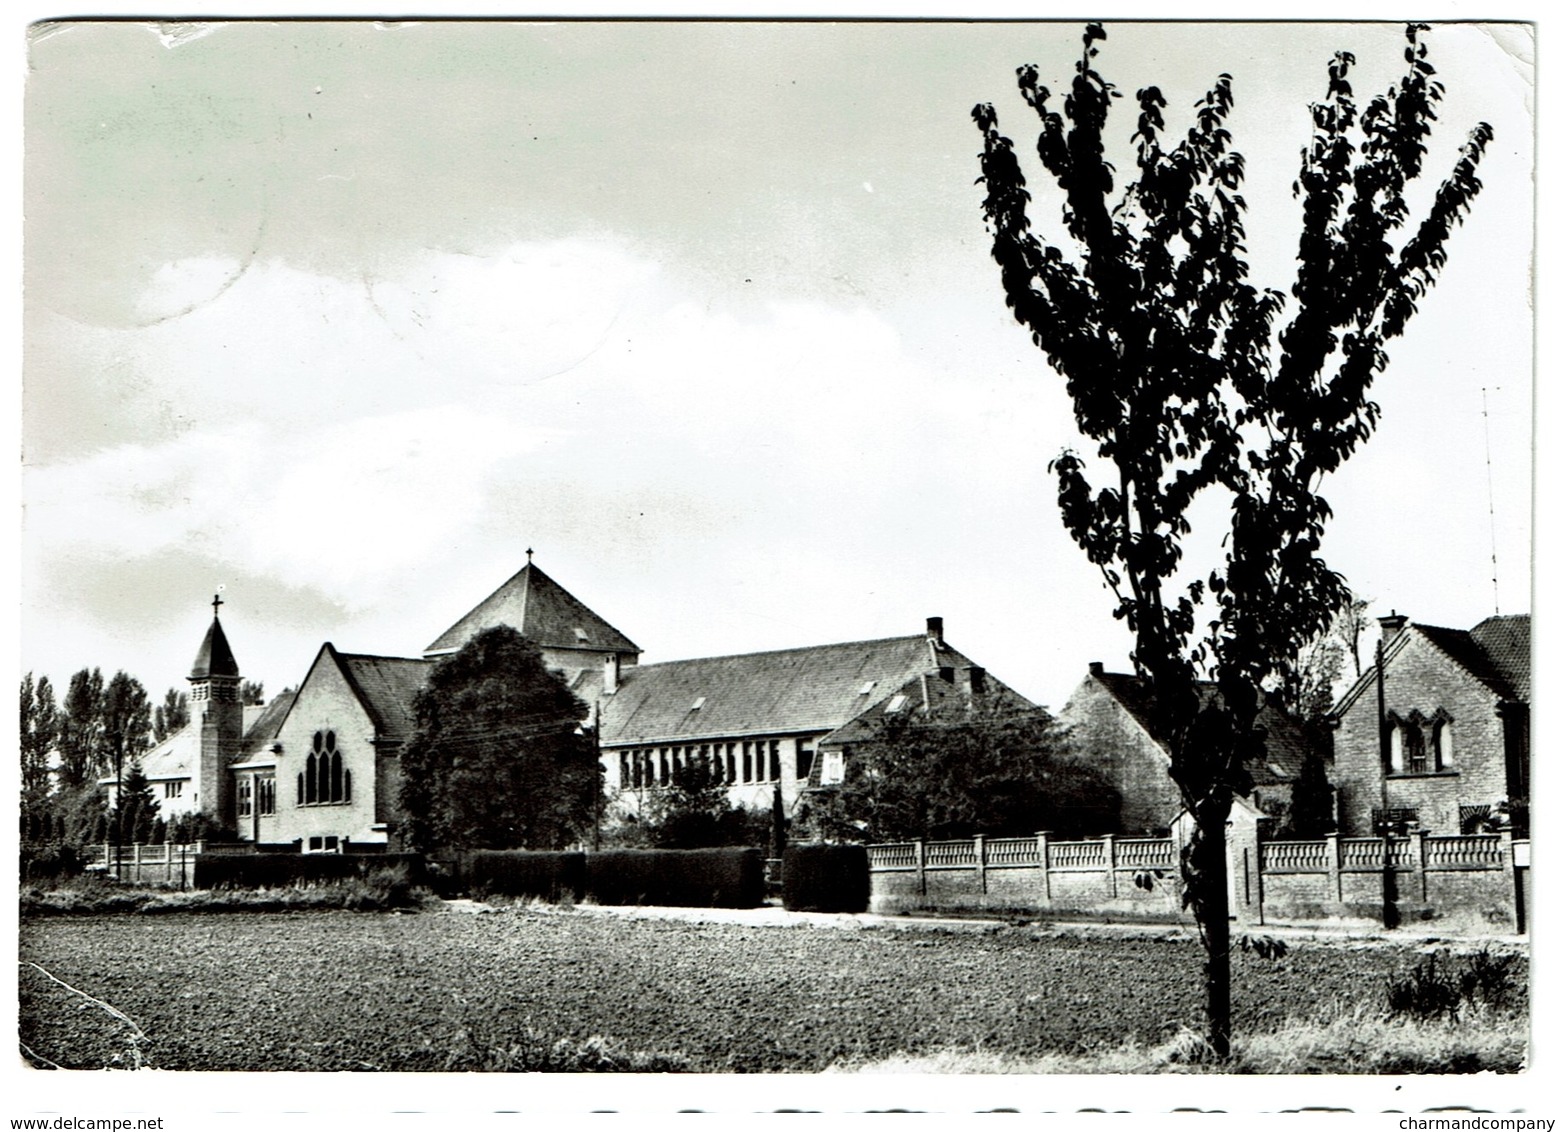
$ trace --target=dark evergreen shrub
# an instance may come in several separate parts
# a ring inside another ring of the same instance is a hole
[[[475,895],[495,895],[536,898],[549,901],[580,900],[584,891],[586,875],[586,855],[581,852],[528,851],[524,850],[482,850],[462,855],[462,886]]]
[[[425,872],[423,858],[416,854],[389,854],[361,857],[343,854],[223,853],[207,852],[193,857],[192,882],[194,888],[266,888],[335,882],[365,877],[371,871],[395,865],[405,865],[411,883],[423,885]]]
[[[764,869],[761,851],[750,848],[717,848],[688,850],[616,850],[586,855],[586,895],[600,904],[749,908],[764,903]]]
[[[78,875],[82,870],[81,856],[77,848],[68,842],[53,841],[24,843],[21,847],[21,879],[26,882],[54,881]]]
[[[863,845],[815,844],[788,845],[783,854],[782,885],[784,907],[788,910],[843,913],[865,912],[869,906],[870,884],[868,853]]]

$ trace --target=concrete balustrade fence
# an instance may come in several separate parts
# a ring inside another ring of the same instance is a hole
[[[1529,843],[1513,841],[1509,833],[1455,836],[1413,835],[1389,839],[1328,837],[1313,841],[1261,841],[1253,827],[1229,831],[1231,916],[1241,924],[1347,922],[1412,924],[1435,921],[1456,929],[1526,931]],[[1033,837],[869,845],[872,911],[887,913],[918,911],[976,911],[1160,922],[1182,920],[1177,843],[1171,838],[1102,838],[1062,841],[1043,832]]]
[[[118,846],[107,844],[88,846],[85,856],[85,867],[131,883],[142,884],[163,883],[189,885],[196,857],[208,848],[203,840],[189,843],[133,844]]]

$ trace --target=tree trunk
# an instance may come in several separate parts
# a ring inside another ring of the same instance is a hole
[[[1220,1059],[1230,1057],[1232,1027],[1230,937],[1226,836],[1228,806],[1214,803],[1200,808],[1193,841],[1184,859],[1185,881],[1205,947],[1204,982],[1209,1045]]]

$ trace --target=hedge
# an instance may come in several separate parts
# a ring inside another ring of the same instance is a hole
[[[560,852],[513,850],[483,850],[461,855],[459,868],[459,884],[476,894],[530,897],[551,901],[580,900],[585,889],[586,855],[581,852]]]
[[[765,895],[763,858],[760,850],[752,848],[715,848],[687,850],[618,850],[586,854],[586,896],[602,905],[646,905],[748,908],[763,905]]]
[[[371,872],[399,865],[406,866],[411,883],[423,885],[425,876],[424,859],[418,854],[383,854],[358,856],[350,854],[303,854],[297,853],[202,853],[193,858],[192,885],[196,888],[275,888],[302,884],[341,881],[362,877]]]
[[[863,845],[799,844],[785,847],[782,868],[783,905],[787,910],[841,913],[858,913],[868,910],[870,894],[870,877],[867,851]]]

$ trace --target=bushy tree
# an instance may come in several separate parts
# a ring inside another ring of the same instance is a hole
[[[1332,831],[1336,825],[1334,809],[1335,795],[1327,774],[1325,763],[1320,754],[1313,750],[1303,759],[1300,771],[1292,786],[1285,830],[1286,836],[1299,839],[1317,839]]]
[[[1044,243],[1029,227],[1030,194],[1016,152],[987,103],[972,111],[983,138],[984,209],[1008,305],[1065,382],[1089,455],[1066,451],[1053,462],[1064,524],[1115,595],[1113,612],[1134,634],[1133,663],[1152,686],[1158,727],[1168,738],[1171,772],[1196,831],[1181,853],[1183,889],[1203,937],[1209,1042],[1225,1058],[1230,1049],[1230,950],[1224,833],[1233,798],[1252,787],[1244,763],[1260,749],[1256,721],[1264,688],[1274,686],[1347,598],[1346,588],[1318,554],[1329,509],[1318,488],[1370,434],[1380,414],[1367,392],[1446,258],[1445,243],[1481,187],[1475,171],[1492,130],[1477,125],[1411,236],[1405,189],[1421,172],[1441,90],[1417,24],[1407,28],[1406,69],[1398,85],[1359,107],[1348,80],[1354,56],[1340,51],[1328,66],[1327,96],[1309,108],[1313,127],[1295,183],[1303,220],[1291,293],[1252,285],[1244,253],[1243,159],[1230,145],[1231,76],[1222,74],[1196,108],[1196,123],[1171,145],[1164,140],[1164,95],[1153,85],[1136,91],[1135,168],[1118,194],[1104,139],[1115,88],[1094,69],[1102,27],[1089,25],[1062,115],[1033,65],[1018,70],[1019,91],[1042,125],[1036,154],[1060,190],[1066,239],[1061,247]],[[1229,519],[1220,561],[1187,582],[1177,578],[1194,502],[1211,489],[1227,494]],[[1197,681],[1214,677],[1221,695],[1203,700]]]
[[[1283,674],[1278,691],[1280,706],[1316,735],[1324,737],[1327,718],[1346,679],[1358,679],[1362,672],[1359,651],[1360,638],[1369,625],[1369,602],[1351,594],[1333,614],[1329,626],[1308,643],[1289,671]]]
[[[1068,835],[1112,832],[1119,812],[1119,795],[1100,773],[1075,759],[1057,722],[1045,709],[993,702],[882,716],[868,739],[854,744],[846,756],[844,783],[821,794],[812,805],[811,820],[823,835],[836,839],[881,842],[913,839],[940,840],[975,836],[1030,836],[1042,830]]]
[[[477,633],[461,650],[437,664],[415,702],[417,730],[401,756],[403,836],[416,849],[560,848],[591,834],[602,786],[596,743],[580,726],[588,710],[558,675],[548,669],[538,648],[507,625]]]
[[[104,688],[100,669],[84,669],[73,675],[68,686],[59,722],[56,744],[60,757],[59,773],[62,786],[72,788],[82,787],[94,778],[102,763],[103,733],[102,709]]]
[[[190,721],[188,693],[171,687],[166,693],[162,704],[156,707],[153,714],[153,742],[158,743],[187,725]]]
[[[732,846],[762,846],[767,839],[768,818],[731,804],[727,785],[707,762],[694,761],[676,763],[671,773],[669,785],[653,787],[645,791],[640,818],[646,841],[654,847],[680,849]]]
[[[151,710],[146,691],[139,681],[122,671],[117,671],[105,687],[101,701],[101,769],[118,775],[123,773],[126,767],[140,759],[150,746]]]
[[[257,681],[243,680],[240,686],[239,699],[241,704],[247,706],[259,706],[265,704],[264,689],[264,683]]]
[[[24,678],[20,687],[19,749],[21,768],[21,795],[24,815],[37,813],[45,804],[51,789],[49,755],[55,744],[59,723],[59,715],[52,686],[47,676],[40,676],[35,683],[30,671]]]

